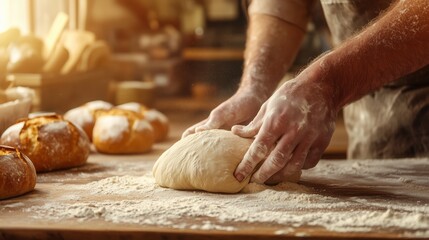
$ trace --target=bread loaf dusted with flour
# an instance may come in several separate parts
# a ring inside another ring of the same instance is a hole
[[[29,158],[22,153],[17,149],[12,147],[0,145],[0,199],[12,197],[24,194],[34,189],[36,182],[36,172],[34,167],[32,163]]]
[[[92,139],[92,134],[95,122],[95,112],[99,110],[107,110],[112,109],[113,105],[107,102],[99,100],[95,100],[97,101],[92,101],[84,104],[78,107],[71,109],[64,114],[65,119],[70,121],[76,125],[82,128],[91,141]]]
[[[81,128],[76,126],[59,115],[52,114],[37,116],[21,121],[9,127],[2,135],[0,139],[1,144],[11,146],[17,148],[31,159],[37,172],[43,172],[79,166],[85,164],[90,152],[90,143],[88,138]]]
[[[141,104],[134,102],[129,102],[131,103],[127,103],[119,105],[116,107],[118,108],[130,110],[143,115],[143,116],[151,125],[154,129],[155,140],[156,142],[160,142],[166,139],[168,135],[169,131],[169,121],[167,117],[162,113],[159,111],[155,109],[150,109]]]
[[[154,142],[154,134],[153,129],[149,122],[144,119],[142,115],[132,111],[121,109],[112,109],[105,111],[100,110],[96,112],[96,120],[93,132],[93,143],[97,150],[102,153],[119,154],[142,153],[150,151]]]

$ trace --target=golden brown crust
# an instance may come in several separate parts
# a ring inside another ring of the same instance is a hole
[[[7,146],[0,145],[0,199],[12,197],[24,194],[34,189],[36,182],[36,171],[30,159],[15,148]]]
[[[90,145],[89,140],[85,133],[78,127],[58,115],[48,115],[46,116],[39,116],[25,120],[12,126],[4,132],[1,138],[1,143],[18,148],[32,160],[37,172],[43,172],[79,166],[85,164],[90,152]]]
[[[119,154],[142,153],[150,151],[154,142],[154,136],[153,129],[149,123],[145,120],[141,114],[128,110],[115,108],[107,111],[103,110],[96,111],[96,121],[93,132],[93,143],[98,152],[113,154]]]
[[[168,135],[169,131],[169,122],[167,117],[162,113],[161,112],[154,109],[150,109],[143,105],[135,102],[129,102],[131,103],[127,103],[117,106],[117,108],[130,110],[143,115],[143,116],[152,126],[154,128],[155,142],[160,142],[166,139]]]
[[[166,139],[168,135],[169,131],[169,122],[167,117],[162,113],[154,109],[150,109],[143,112],[143,115],[146,120],[148,120],[154,129],[155,136],[155,140],[156,142],[160,142]]]
[[[92,134],[95,122],[95,112],[99,110],[108,110],[114,106],[109,103],[104,101],[98,100],[97,101],[93,101],[86,103],[81,106],[71,109],[64,114],[64,118],[69,121],[82,128],[92,142]]]
[[[78,126],[85,132],[90,140],[92,139],[92,132],[95,122],[94,112],[89,109],[82,106],[79,107],[75,108],[74,108],[68,111],[64,114],[64,118],[69,121]]]

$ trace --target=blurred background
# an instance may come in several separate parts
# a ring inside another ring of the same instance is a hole
[[[178,132],[207,117],[211,110],[236,92],[242,73],[247,24],[246,1],[242,0],[38,0],[0,0],[0,104],[9,101],[13,98],[27,98],[31,95],[31,112],[63,112],[93,100],[104,100],[116,105],[129,102],[138,102],[150,108],[157,108],[171,117],[176,116],[174,121],[181,124]],[[315,4],[305,40],[291,70],[284,76],[284,80],[290,79],[311,60],[331,48],[330,38],[320,5]],[[344,158],[347,146],[347,138],[343,122],[340,116],[327,156]],[[8,112],[16,112],[18,108],[9,104]]]
[[[101,99],[116,103],[132,100],[141,101],[148,105],[163,104],[159,100],[174,98],[197,100],[202,104],[205,100],[212,99],[206,104],[214,105],[235,91],[240,80],[242,70],[247,21],[243,1],[238,0],[56,0],[0,0],[0,63],[3,85],[13,84],[31,87],[37,90],[37,100],[34,107],[38,110],[49,111],[62,111],[93,99]],[[320,14],[314,14],[313,20],[309,27],[309,33],[291,73],[322,52],[330,48],[324,21]]]

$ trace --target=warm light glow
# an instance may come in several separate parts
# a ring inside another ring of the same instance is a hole
[[[29,0],[0,0],[0,31],[4,31],[11,27],[16,27],[20,29],[23,34],[29,33],[30,24],[29,23],[29,16],[28,12],[29,6]]]

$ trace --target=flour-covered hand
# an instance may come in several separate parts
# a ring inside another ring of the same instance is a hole
[[[254,118],[263,102],[268,98],[265,95],[260,93],[256,90],[252,90],[249,88],[244,88],[239,90],[230,98],[221,104],[213,110],[211,112],[208,118],[192,126],[186,130],[182,133],[182,138],[193,133],[213,129],[231,129],[232,126],[238,124],[246,124],[253,118]]]
[[[303,168],[312,168],[317,164],[322,154],[328,145],[334,131],[337,112],[333,107],[332,100],[332,93],[329,92],[329,88],[324,88],[316,84],[297,78],[285,83],[264,103],[255,118],[246,126],[236,126],[232,128],[233,133],[243,137],[256,137],[233,175],[240,181],[252,174],[259,164],[260,168],[253,174],[251,181],[259,183],[279,183]]]

